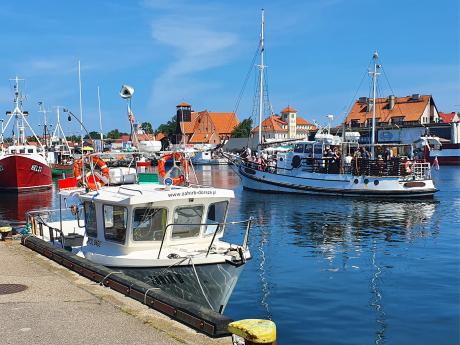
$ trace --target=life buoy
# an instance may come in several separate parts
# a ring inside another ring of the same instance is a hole
[[[73,167],[73,174],[77,181],[78,184],[82,178],[82,169],[83,165],[81,157],[80,159],[74,160]]]
[[[100,172],[95,171],[94,174],[91,170],[86,173],[85,178],[86,184],[89,189],[94,190],[100,189],[103,186],[109,181],[109,169],[105,161],[97,156],[93,156],[92,159],[93,164],[99,168]],[[81,183],[82,177],[83,163],[82,158],[74,161],[73,169],[74,173],[74,177]]]
[[[404,164],[404,169],[407,174],[411,174],[412,173],[411,162],[410,160],[406,160],[406,162]]]
[[[161,178],[165,178],[167,174],[165,167],[167,160],[174,160],[174,166],[176,161],[180,161],[182,168],[182,174],[178,176],[171,178],[174,185],[181,185],[185,183],[186,179],[186,175],[188,174],[189,166],[188,162],[185,156],[179,152],[173,152],[175,153],[166,154],[161,157],[158,161],[158,173]]]

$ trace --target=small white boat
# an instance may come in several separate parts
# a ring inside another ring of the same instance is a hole
[[[227,158],[218,156],[211,151],[200,151],[195,153],[195,154],[191,160],[194,165],[227,165],[229,164],[229,160]]]
[[[230,199],[234,198],[234,192],[230,190],[196,186],[169,186],[152,183],[104,187],[96,191],[85,192],[65,191],[61,192],[61,198],[67,198],[75,192],[81,206],[72,206],[73,218],[57,217],[53,219],[51,211],[35,211],[28,214],[28,220],[33,234],[60,247],[65,247],[78,255],[92,262],[106,266],[141,280],[170,294],[201,305],[222,313],[236,284],[244,265],[251,257],[248,245],[248,238],[252,219],[240,222],[227,222],[227,212]],[[231,226],[235,232],[245,229],[241,246],[223,241],[224,231]],[[59,210],[53,213],[58,215]]]

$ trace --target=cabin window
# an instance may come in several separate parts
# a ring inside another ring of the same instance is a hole
[[[88,237],[92,237],[96,238],[97,236],[96,214],[96,211],[94,203],[86,201],[84,203],[85,223],[86,233]]]
[[[314,147],[314,151],[315,155],[322,155],[323,151],[323,149],[322,145],[315,145]]]
[[[228,201],[224,201],[218,202],[212,204],[208,207],[207,222],[206,220],[207,225],[204,232],[204,235],[212,235],[216,230],[219,226],[218,223],[224,223],[227,211]],[[223,230],[223,226],[221,225],[218,231],[220,232]]]
[[[21,148],[19,151],[19,153],[25,153],[26,152],[25,148]]]
[[[104,223],[104,236],[106,240],[112,241],[120,243],[125,243],[127,224],[127,210],[125,207],[110,205],[103,205]]]
[[[304,145],[302,144],[296,144],[294,148],[294,152],[297,153],[303,153]]]
[[[135,208],[133,215],[133,241],[162,241],[167,221],[167,210],[163,208]]]
[[[200,225],[202,221],[203,211],[204,206],[185,206],[176,208],[174,215],[174,224],[179,224],[173,226],[172,231],[172,238],[175,239],[182,238],[195,237],[199,235],[200,231]]]
[[[313,152],[313,146],[311,145],[305,145],[305,153],[307,153],[310,157]]]
[[[33,153],[33,149],[28,149],[28,153]]]

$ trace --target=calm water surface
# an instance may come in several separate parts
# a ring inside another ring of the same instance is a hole
[[[367,201],[358,199],[274,194],[267,194],[242,190],[238,176],[228,167],[201,167],[197,172],[201,183],[235,190],[236,198],[231,205],[229,220],[241,220],[252,216],[256,218],[249,244],[254,258],[248,262],[226,309],[226,314],[235,319],[248,318],[270,318],[277,323],[278,344],[460,344],[460,167],[443,167],[433,175],[440,190],[432,201],[395,202],[387,201]],[[0,203],[0,219],[15,222],[24,220],[24,213],[28,208],[47,207],[57,203],[52,191],[21,196],[2,196]],[[242,230],[229,227],[226,239],[238,242],[242,240]]]

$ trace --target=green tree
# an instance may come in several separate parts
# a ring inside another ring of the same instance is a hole
[[[90,137],[92,139],[100,139],[100,133],[95,131],[91,131],[90,131],[88,136],[88,134],[84,136],[84,139],[88,139]]]
[[[153,134],[153,128],[151,123],[149,122],[143,122],[141,125],[142,130],[147,134]]]
[[[118,129],[114,129],[112,130],[107,133],[107,137],[113,139],[118,139],[120,138],[122,134],[120,133]]]
[[[157,129],[156,133],[163,133],[167,135],[174,134],[176,133],[177,122],[176,121],[176,117],[175,115],[172,119],[165,124],[161,124]]]
[[[250,136],[251,131],[253,122],[251,118],[246,118],[248,119],[245,119],[234,128],[231,134],[232,138],[246,138]]]

